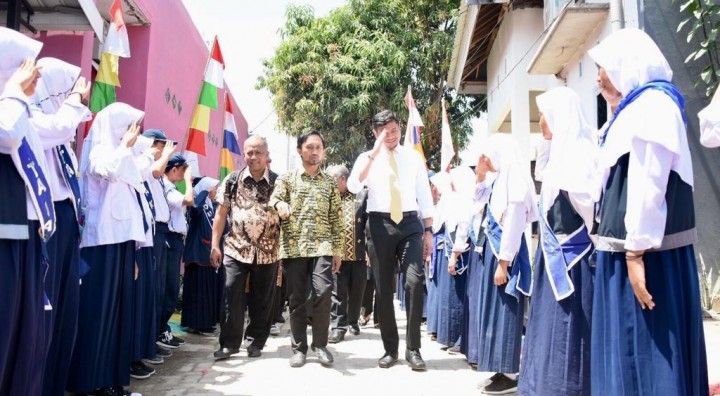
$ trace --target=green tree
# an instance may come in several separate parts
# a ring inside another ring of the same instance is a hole
[[[703,66],[700,77],[695,86],[705,85],[706,91],[706,96],[711,96],[717,87],[720,74],[720,55],[717,40],[720,27],[720,4],[716,4],[716,0],[682,0],[679,11],[687,16],[679,25],[676,31],[681,32],[684,28],[688,28],[687,43],[696,47],[686,58],[684,63],[701,62]]]
[[[371,129],[371,117],[379,111],[390,108],[402,118],[408,117],[404,99],[408,84],[412,86],[415,99],[426,126],[422,133],[424,150],[430,166],[437,169],[441,136],[440,101],[445,99],[456,148],[463,148],[472,132],[470,120],[484,110],[485,98],[459,95],[447,88],[445,80],[449,68],[457,17],[457,0],[350,0],[348,4],[333,11],[327,17],[316,18],[310,6],[290,6],[287,11],[287,22],[280,32],[282,41],[274,56],[264,62],[265,70],[258,82],[258,88],[266,88],[272,93],[274,107],[278,115],[280,128],[291,135],[297,135],[311,128],[319,129],[329,141],[327,156],[329,162],[351,164],[359,153],[369,148],[374,140]]]

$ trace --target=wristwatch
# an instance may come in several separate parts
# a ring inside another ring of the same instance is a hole
[[[428,232],[432,233],[433,232],[432,227],[425,227],[424,230],[424,232]]]

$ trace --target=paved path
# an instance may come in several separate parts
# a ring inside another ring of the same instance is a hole
[[[162,365],[156,366],[157,374],[146,380],[132,382],[130,389],[146,396],[175,395],[289,395],[293,396],[352,395],[380,396],[389,395],[448,395],[459,396],[480,394],[476,387],[479,382],[488,377],[493,373],[479,373],[469,368],[462,355],[451,355],[440,349],[440,345],[431,341],[423,332],[422,353],[428,365],[428,372],[413,372],[403,360],[405,319],[403,313],[396,309],[401,336],[401,363],[389,369],[377,368],[377,360],[383,353],[379,330],[369,327],[363,328],[359,336],[347,335],[345,341],[329,347],[335,357],[335,365],[331,368],[322,367],[310,351],[306,365],[301,368],[291,368],[287,362],[291,354],[288,323],[283,325],[281,336],[271,337],[260,358],[249,359],[244,351],[228,360],[215,362],[211,355],[217,347],[217,338],[186,334],[187,344],[178,350]],[[711,383],[720,382],[720,321],[706,322],[706,334]]]

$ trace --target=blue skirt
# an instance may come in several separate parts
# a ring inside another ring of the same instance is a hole
[[[452,346],[457,342],[460,336],[462,323],[463,308],[463,304],[465,296],[466,276],[465,272],[454,276],[448,272],[447,267],[449,261],[447,258],[444,262],[444,267],[437,268],[438,284],[438,306],[440,307],[438,317],[437,340],[441,345]],[[462,255],[458,260],[468,260],[469,252]]]
[[[463,317],[463,326],[461,330],[461,351],[467,358],[468,363],[473,364],[477,364],[478,360],[478,351],[480,338],[479,333],[479,302],[481,286],[481,255],[475,251],[475,246],[471,245],[468,262],[468,267],[465,274],[466,278],[466,290]]]
[[[84,394],[106,386],[127,386],[130,381],[130,366],[132,358],[132,338],[134,326],[133,302],[135,255],[135,241],[128,241],[122,243],[89,247],[80,250],[81,260],[85,261],[90,268],[89,272],[83,277],[80,292],[80,301],[78,334],[75,348],[70,364],[70,373],[67,390]]]
[[[37,395],[41,393],[43,378],[42,367],[46,356],[45,311],[45,295],[43,281],[45,269],[41,259],[41,241],[38,235],[39,221],[29,221],[29,240],[16,240],[0,239],[0,314],[0,395]]]
[[[493,254],[488,239],[484,247],[484,259],[480,266],[479,326],[478,355],[477,370],[482,372],[517,373],[519,369],[524,313],[525,297],[520,293],[519,300],[506,293],[505,288],[507,284],[498,287],[494,283],[494,275],[498,265],[498,261]]]
[[[708,394],[708,374],[697,268],[693,246],[688,246],[661,252],[649,252],[644,254],[646,286],[656,305],[652,311],[641,309],[629,281],[624,253],[598,252],[593,310],[591,352],[591,383],[593,395],[667,395],[704,396]]]
[[[56,218],[56,231],[47,243],[48,258],[50,264],[45,279],[45,288],[52,307],[51,311],[46,311],[46,326],[48,330],[48,351],[44,370],[43,391],[44,396],[54,395],[63,396],[67,380],[69,367],[67,363],[68,356],[72,354],[76,338],[80,290],[79,281],[80,277],[79,272],[79,241],[80,235],[74,207],[71,200],[66,200],[54,203]]]
[[[588,260],[589,254],[574,265],[569,274],[575,288],[575,293],[561,301],[557,301],[548,278],[542,251],[539,247],[536,256],[534,289],[530,304],[530,309],[519,382],[518,393],[525,395],[590,396],[590,351],[594,272]]]
[[[427,333],[437,334],[439,325],[439,319],[442,308],[440,305],[440,291],[439,287],[440,283],[440,270],[447,267],[447,259],[444,254],[444,249],[438,250],[436,248],[432,251],[434,252],[431,258],[433,264],[431,269],[433,278],[425,281],[429,284],[428,290],[427,327]],[[442,236],[436,240],[443,240]]]
[[[222,291],[221,287],[224,288],[217,279],[222,275],[210,266],[203,266],[195,264],[187,264],[185,268],[183,287],[183,295],[181,325],[188,328],[200,330],[208,330],[214,327],[220,320],[221,315]]]
[[[134,251],[139,272],[137,278],[134,282],[134,316],[135,320],[133,336],[132,351],[132,360],[137,361],[147,358],[154,358],[156,355],[156,336],[157,332],[156,328],[155,293],[156,271],[154,251],[154,247],[144,247]]]

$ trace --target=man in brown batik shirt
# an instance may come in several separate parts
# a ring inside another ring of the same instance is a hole
[[[215,359],[225,359],[238,352],[243,339],[244,315],[246,303],[245,286],[249,275],[250,279],[249,311],[250,321],[246,331],[248,339],[253,338],[247,349],[248,357],[259,357],[270,332],[273,296],[278,269],[279,251],[279,220],[277,214],[267,206],[278,176],[267,168],[269,156],[267,142],[262,136],[252,136],[244,142],[244,154],[247,165],[244,169],[231,173],[221,184],[217,192],[218,207],[213,225],[211,264],[217,268],[222,264],[226,269],[226,313],[219,338],[220,347],[214,354]],[[224,239],[222,252],[220,246],[227,218],[231,222],[229,232]]]

